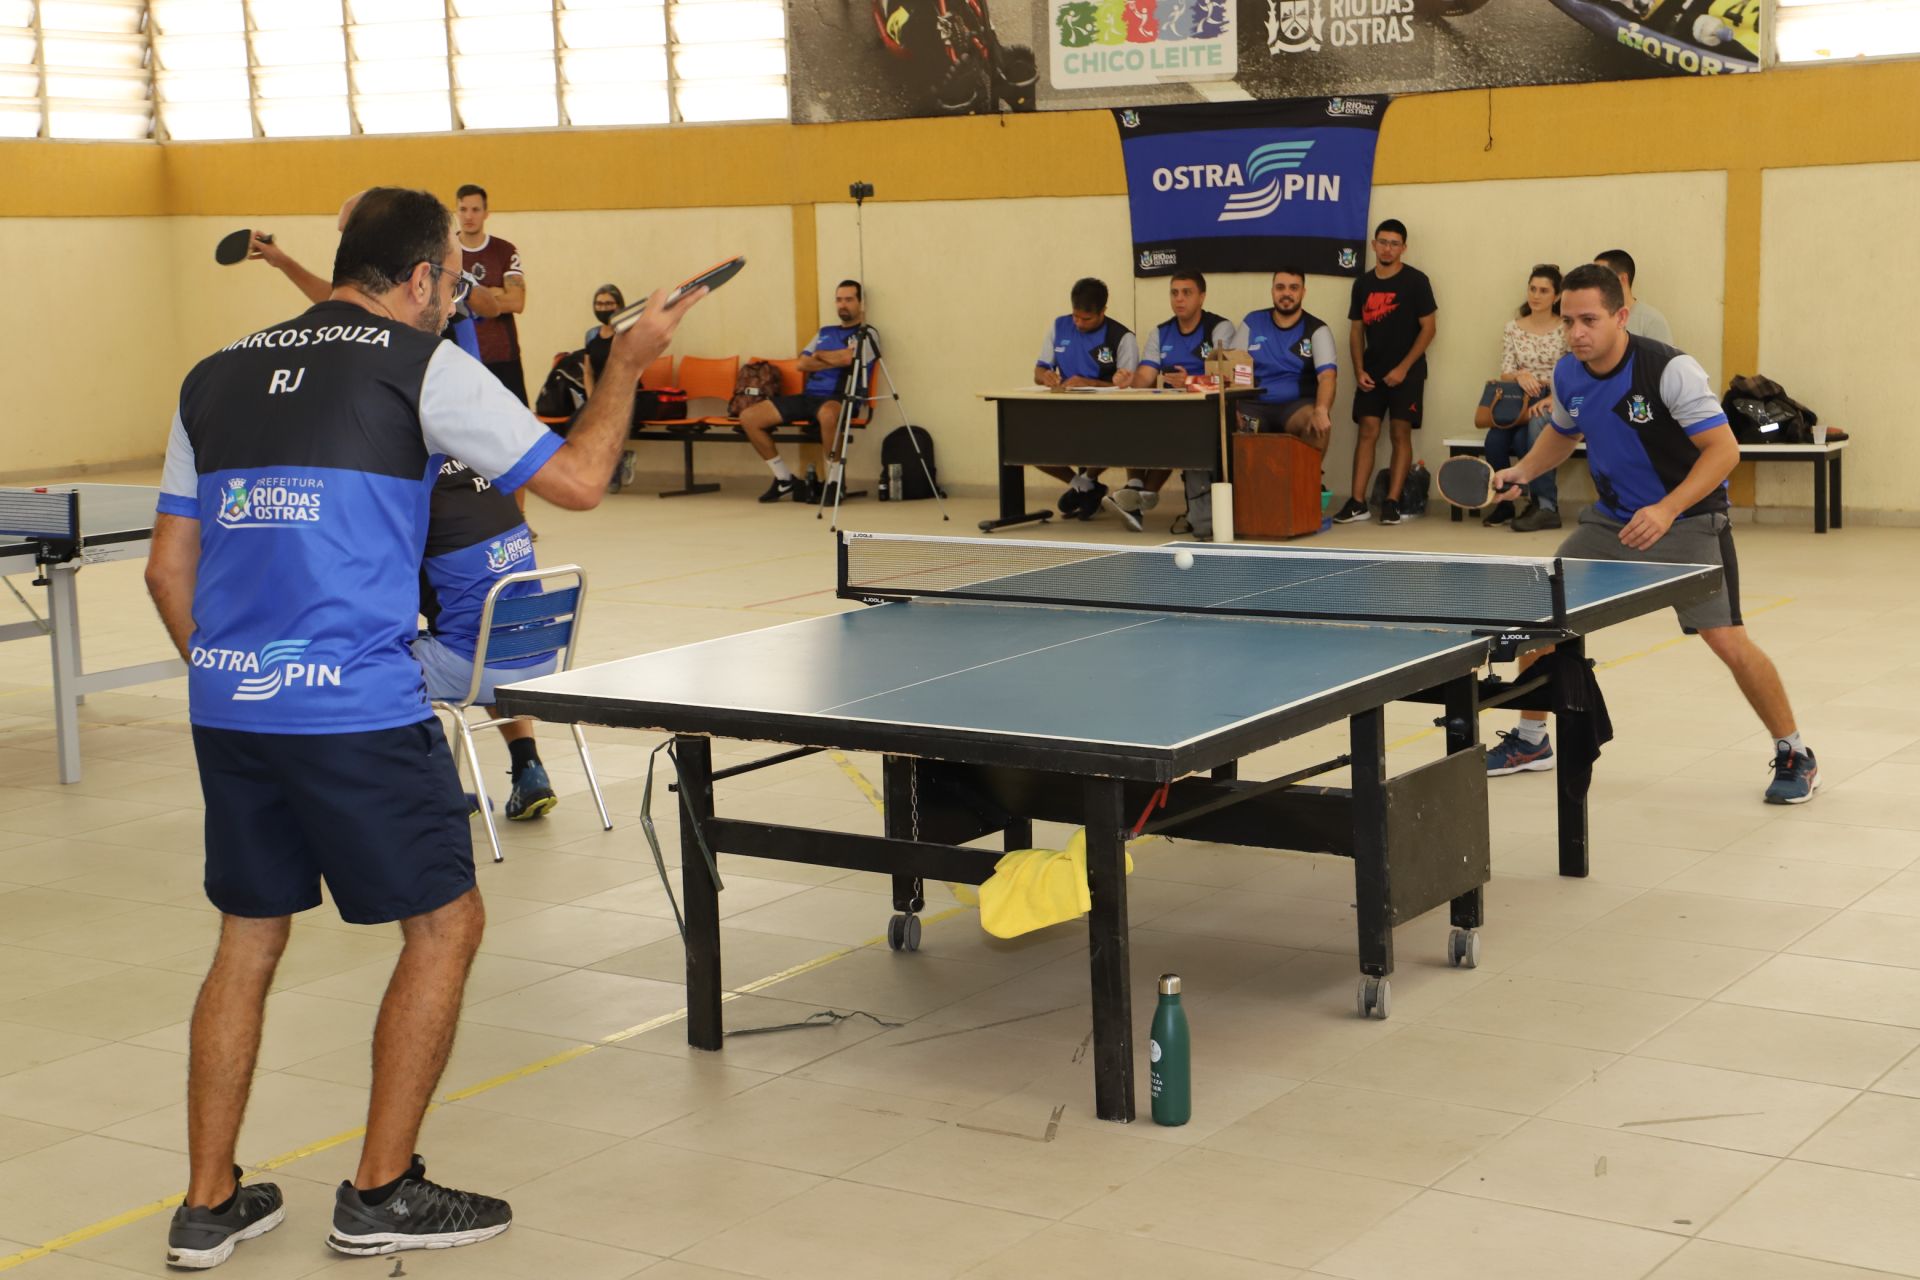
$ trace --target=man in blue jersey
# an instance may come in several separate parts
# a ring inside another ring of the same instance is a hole
[[[1183,269],[1169,278],[1169,297],[1173,316],[1146,333],[1133,381],[1134,386],[1183,388],[1191,377],[1205,374],[1205,361],[1216,352],[1232,348],[1235,329],[1233,321],[1205,309],[1207,284],[1203,273]],[[1138,532],[1137,513],[1153,509],[1170,472],[1164,469],[1129,473],[1127,484],[1107,497]]]
[[[866,361],[857,372],[852,367],[862,348],[859,340],[865,322],[863,290],[858,280],[841,280],[835,290],[835,309],[839,324],[822,327],[799,355],[799,370],[807,376],[801,395],[779,397],[751,405],[741,414],[740,425],[750,444],[771,469],[774,481],[758,501],[769,504],[787,497],[804,504],[817,501],[822,497],[794,473],[781,457],[769,433],[786,423],[818,426],[827,466],[839,459],[839,428],[843,398],[852,377],[854,398],[864,397],[868,373]]]
[[[1104,282],[1090,277],[1077,280],[1070,293],[1071,313],[1057,317],[1049,327],[1036,358],[1033,381],[1046,388],[1109,386],[1127,388],[1139,363],[1139,346],[1130,329],[1105,314],[1110,292]],[[1087,520],[1097,513],[1109,489],[1097,479],[1104,469],[1043,466],[1037,469],[1069,485],[1057,503],[1062,514]],[[1137,518],[1128,522],[1138,528]]]
[[[608,374],[564,441],[549,432],[481,365],[437,338],[464,285],[450,211],[428,192],[376,188],[347,223],[336,254],[330,298],[299,316],[245,337],[201,361],[183,382],[169,437],[146,582],[170,636],[188,662],[190,718],[206,807],[206,893],[222,915],[220,940],[191,1021],[187,1097],[190,1182],[169,1230],[168,1263],[193,1269],[219,1265],[239,1242],[278,1226],[284,1205],[273,1184],[240,1185],[233,1155],[258,1054],[265,1002],[295,914],[320,904],[323,882],[345,921],[399,924],[404,943],[374,1031],[369,1113],[358,1169],[337,1189],[329,1247],[353,1255],[468,1244],[499,1234],[512,1220],[505,1202],[429,1182],[415,1151],[420,1123],[448,1058],[468,970],[484,927],[464,800],[412,653],[432,483],[446,457],[456,455],[508,493],[524,485],[564,508],[596,506],[626,436],[639,371],[661,353],[699,293],[668,309],[665,290],[614,347]]]
[[[1620,280],[1610,266],[1593,264],[1575,269],[1564,280],[1561,309],[1570,351],[1554,369],[1552,425],[1518,463],[1495,474],[1502,498],[1516,498],[1524,486],[1571,457],[1575,443],[1584,438],[1597,499],[1556,553],[1560,557],[1720,565],[1725,590],[1678,613],[1684,630],[1698,634],[1727,668],[1775,743],[1767,803],[1796,804],[1810,800],[1820,781],[1814,754],[1801,740],[1786,691],[1772,662],[1747,634],[1741,614],[1738,571],[1725,480],[1739,461],[1739,446],[1704,371],[1693,357],[1629,330],[1630,311]],[[1517,731],[1503,734],[1486,761],[1491,775],[1553,768],[1543,712],[1526,712]]]
[[[429,628],[412,642],[412,651],[422,668],[429,699],[458,704],[471,688],[485,598],[503,575],[537,569],[531,533],[511,496],[455,458],[443,462],[433,488],[424,559],[420,575],[421,609]],[[538,753],[532,720],[521,717],[498,726],[509,750],[511,788],[503,813],[508,820],[523,821],[541,817],[555,807],[557,799]],[[495,685],[552,673],[558,663],[557,653],[490,664],[485,666],[478,700],[497,719],[493,706]],[[506,589],[504,597],[539,593],[538,583],[521,583]]]
[[[1303,269],[1284,265],[1271,276],[1272,307],[1248,313],[1238,329],[1233,345],[1252,354],[1259,396],[1237,406],[1242,430],[1283,432],[1302,440],[1324,455],[1332,431],[1330,413],[1337,387],[1337,360],[1332,333],[1323,321],[1302,309],[1307,286]]]

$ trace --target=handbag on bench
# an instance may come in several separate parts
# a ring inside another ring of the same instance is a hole
[[[1475,414],[1474,423],[1478,429],[1509,428],[1522,424],[1533,407],[1546,397],[1529,397],[1518,383],[1501,380],[1491,380],[1486,383]]]

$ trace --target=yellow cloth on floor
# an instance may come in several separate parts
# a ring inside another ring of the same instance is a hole
[[[980,887],[979,898],[982,928],[997,937],[1010,938],[1077,918],[1091,910],[1091,897],[1087,879],[1085,830],[1075,832],[1064,850],[1032,849],[1009,852],[996,863],[995,871]],[[1129,875],[1134,867],[1129,853],[1124,864]]]

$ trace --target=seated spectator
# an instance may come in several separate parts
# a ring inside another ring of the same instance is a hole
[[[472,681],[481,616],[486,596],[500,575],[536,568],[531,534],[512,497],[456,460],[445,460],[431,492],[428,533],[421,571],[421,612],[429,627],[413,641],[412,651],[423,670],[427,694],[431,700],[457,703],[465,699]],[[558,801],[537,751],[532,720],[523,717],[498,726],[509,750],[511,789],[504,812],[509,820],[522,821],[542,817]],[[486,666],[478,701],[497,719],[493,703],[495,685],[549,674],[557,667],[557,653]],[[509,589],[508,595],[537,593],[539,585],[528,583]]]
[[[1036,360],[1033,379],[1037,385],[1050,388],[1105,386],[1130,387],[1139,362],[1138,344],[1130,329],[1105,314],[1110,292],[1104,282],[1090,277],[1077,280],[1070,293],[1071,313],[1057,317],[1048,329]],[[1105,468],[1075,468],[1043,466],[1038,469],[1069,484],[1057,503],[1062,514],[1087,520],[1097,513],[1109,490],[1098,478]],[[1138,529],[1137,516],[1128,523]]]
[[[1207,287],[1205,276],[1197,271],[1179,271],[1170,277],[1168,289],[1173,316],[1147,333],[1133,381],[1135,387],[1184,387],[1189,378],[1205,373],[1205,361],[1215,352],[1232,347],[1236,328],[1231,320],[1204,309]],[[1170,472],[1164,469],[1130,472],[1126,486],[1110,495],[1109,500],[1126,518],[1154,508]]]
[[[1307,283],[1302,269],[1284,265],[1271,276],[1272,307],[1248,313],[1237,330],[1234,345],[1253,355],[1257,396],[1238,405],[1237,413],[1242,431],[1282,432],[1297,437],[1324,455],[1330,441],[1331,411],[1337,388],[1337,357],[1331,332],[1323,321],[1303,309]]]
[[[596,289],[592,301],[592,312],[597,323],[586,330],[584,342],[586,357],[583,368],[583,381],[587,395],[591,396],[596,383],[603,372],[615,334],[611,324],[612,319],[625,305],[623,292],[614,284],[608,282]]]
[[[1620,280],[1629,310],[1627,328],[1629,333],[1650,338],[1665,345],[1674,346],[1675,339],[1670,325],[1663,313],[1635,295],[1633,287],[1637,272],[1635,259],[1624,249],[1610,249],[1596,256],[1595,263],[1612,269]]]
[[[822,327],[799,355],[798,367],[806,376],[802,393],[753,404],[741,414],[741,427],[748,440],[773,473],[773,483],[757,500],[766,504],[789,498],[800,503],[813,503],[825,497],[804,479],[796,476],[780,455],[770,432],[785,423],[818,426],[828,469],[839,459],[839,429],[843,396],[857,400],[865,395],[870,370],[865,362],[853,369],[865,320],[863,290],[858,280],[842,280],[835,290],[835,309],[839,324]]]
[[[1495,427],[1487,431],[1486,460],[1497,472],[1524,456],[1549,424],[1552,408],[1550,396],[1553,367],[1566,352],[1565,331],[1558,312],[1562,276],[1556,265],[1535,265],[1529,276],[1525,301],[1504,327],[1500,380],[1517,383],[1529,397],[1539,397],[1525,421],[1507,428]],[[1512,502],[1499,502],[1482,521],[1488,527],[1512,521],[1513,531],[1525,532],[1562,527],[1557,507],[1557,480],[1550,469],[1529,485],[1527,508],[1516,516]]]

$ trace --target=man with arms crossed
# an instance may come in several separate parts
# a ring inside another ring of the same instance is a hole
[[[1105,314],[1110,292],[1103,281],[1091,277],[1077,280],[1070,293],[1071,313],[1057,317],[1048,329],[1035,364],[1033,379],[1036,384],[1050,389],[1098,386],[1130,387],[1139,361],[1138,344],[1130,329]],[[1103,468],[1092,469],[1043,466],[1037,469],[1070,485],[1057,502],[1062,514],[1087,520],[1097,513],[1108,491],[1097,479]],[[1137,516],[1129,523],[1138,528]]]
[[[858,280],[842,280],[835,290],[835,309],[839,324],[822,327],[799,355],[798,367],[807,376],[800,396],[781,396],[751,405],[741,414],[740,425],[750,444],[773,472],[773,484],[758,500],[767,504],[788,497],[805,504],[821,498],[805,481],[797,478],[782,458],[769,433],[784,423],[817,425],[828,469],[839,456],[838,433],[842,394],[851,375],[857,378],[853,391],[856,398],[866,394],[867,372],[864,366],[858,375],[848,374],[856,355],[856,339],[864,322],[863,290]]]
[[[1358,427],[1354,457],[1352,497],[1333,517],[1338,524],[1369,519],[1367,500],[1382,417],[1391,420],[1389,486],[1381,514],[1382,524],[1397,524],[1400,520],[1399,501],[1412,458],[1412,431],[1421,424],[1427,349],[1435,337],[1437,305],[1427,275],[1401,261],[1407,245],[1407,230],[1402,222],[1389,218],[1377,227],[1373,243],[1377,266],[1354,281],[1350,311],[1350,356],[1354,364],[1357,388],[1352,414]]]
[[[1232,348],[1235,328],[1232,321],[1205,309],[1207,285],[1202,272],[1182,270],[1168,278],[1172,317],[1147,333],[1133,381],[1135,386],[1183,388],[1190,377],[1205,374],[1205,361],[1216,352]],[[1170,472],[1158,469],[1131,473],[1126,485],[1107,498],[1137,532],[1141,529],[1137,514],[1154,508]],[[1196,477],[1203,492],[1211,480],[1210,474]]]
[[[507,491],[528,485],[559,506],[583,510],[597,505],[626,435],[639,370],[663,351],[697,294],[668,310],[664,294],[614,346],[609,375],[564,442],[546,430],[478,364],[437,337],[463,289],[450,212],[428,192],[375,188],[348,222],[335,258],[332,299],[208,356],[185,379],[172,425],[146,580],[162,620],[189,665],[189,712],[206,805],[206,890],[222,915],[220,940],[191,1021],[188,1079],[189,1187],[169,1229],[168,1263],[197,1270],[220,1264],[239,1242],[277,1226],[285,1210],[273,1184],[240,1185],[233,1157],[259,1049],[265,1001],[295,913],[319,905],[323,879],[343,919],[355,923],[400,922],[404,945],[375,1025],[369,1113],[357,1172],[337,1189],[329,1247],[355,1255],[472,1243],[500,1233],[512,1220],[505,1202],[431,1183],[415,1153],[420,1123],[449,1055],[467,974],[484,926],[464,803],[450,754],[411,656],[431,485],[445,456],[458,456]]]
[[[1776,743],[1767,803],[1796,804],[1809,800],[1820,782],[1814,754],[1801,740],[1783,683],[1770,659],[1749,638],[1740,615],[1738,570],[1724,482],[1739,460],[1738,444],[1702,367],[1691,356],[1628,330],[1629,310],[1618,276],[1608,267],[1594,263],[1577,269],[1564,280],[1561,309],[1570,351],[1555,367],[1552,426],[1519,462],[1493,478],[1510,501],[1523,486],[1571,457],[1575,442],[1583,438],[1598,499],[1555,554],[1562,557],[1721,565],[1726,589],[1708,600],[1678,612],[1684,630],[1698,634],[1727,668]],[[1504,734],[1486,759],[1490,776],[1553,768],[1543,712],[1524,712],[1518,731]]]

